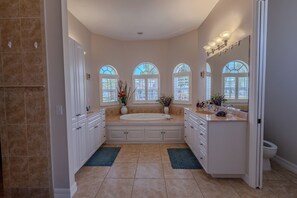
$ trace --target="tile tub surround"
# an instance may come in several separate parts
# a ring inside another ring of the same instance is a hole
[[[33,86],[46,85],[46,71],[44,43],[43,4],[43,0],[1,0],[0,3],[0,123],[1,145],[3,169],[3,178],[5,197],[50,197],[51,191],[51,176],[48,120],[47,87],[43,88],[2,88],[5,86]],[[38,42],[38,48],[34,47],[34,42]],[[10,41],[12,43],[11,48],[7,45]]]
[[[74,196],[76,198],[86,197],[93,198],[110,197],[114,198],[121,197],[133,198],[142,197],[199,197],[203,198],[218,197],[222,198],[239,197],[265,197],[275,198],[279,197],[290,198],[295,198],[297,194],[297,176],[291,172],[286,170],[272,162],[272,172],[264,172],[264,188],[261,190],[251,188],[240,179],[214,179],[203,170],[195,170],[173,169],[168,161],[167,148],[187,148],[187,144],[123,144],[121,145],[103,145],[106,146],[118,146],[122,147],[120,152],[116,159],[116,163],[111,167],[84,167],[80,169],[76,175],[76,180],[78,183],[78,190]],[[154,154],[149,160],[150,152],[158,155],[158,160]],[[146,157],[147,161],[140,161]]]

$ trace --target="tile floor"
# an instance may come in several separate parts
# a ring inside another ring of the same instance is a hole
[[[167,148],[179,148],[188,147],[184,144],[144,144],[140,145],[103,145],[106,146],[120,146],[121,150],[112,167],[82,167],[76,175],[78,189],[74,197],[77,198],[132,198],[156,198],[160,197],[171,198],[197,198],[233,198],[242,197],[246,198],[250,197],[277,198],[275,197],[286,198],[297,198],[297,175],[280,167],[276,164],[273,164],[273,171],[264,173],[264,188],[261,190],[252,189],[240,179],[215,179],[208,175],[202,170],[192,170],[172,169],[167,152]]]

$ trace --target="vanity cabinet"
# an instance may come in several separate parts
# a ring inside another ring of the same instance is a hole
[[[110,143],[123,143],[127,142],[136,143],[154,143],[169,142],[178,143],[183,142],[183,127],[181,126],[124,126],[126,127],[118,126],[108,126],[108,138],[107,142]]]
[[[246,134],[247,124],[246,120],[219,120],[205,119],[197,114],[186,109],[185,110],[185,140],[207,173],[208,173],[215,177],[240,177],[246,173],[246,151],[247,139]]]
[[[106,140],[105,113],[104,109],[98,112],[94,113],[86,118],[77,122],[72,125],[72,132],[71,136],[72,148],[73,170],[75,174],[87,161],[97,150]]]
[[[71,111],[72,121],[75,122],[86,118],[86,101],[85,80],[85,62],[84,51],[82,47],[75,41],[71,38],[69,38],[69,55],[70,77],[70,81],[71,105]]]

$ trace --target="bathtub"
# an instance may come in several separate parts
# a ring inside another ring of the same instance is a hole
[[[120,116],[120,119],[123,120],[128,120],[141,121],[145,121],[162,120],[169,119],[171,118],[170,115],[166,114],[158,113],[136,113],[132,114],[128,114]]]

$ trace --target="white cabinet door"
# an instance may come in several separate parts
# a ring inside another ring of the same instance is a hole
[[[94,132],[93,147],[93,152],[95,152],[100,146],[101,139],[100,134],[100,122],[98,122],[94,128]]]
[[[156,129],[149,127],[151,128],[146,128],[145,131],[145,141],[150,142],[148,141],[157,142],[161,142],[163,139],[163,130],[159,128],[154,128]]]
[[[71,96],[71,109],[72,121],[75,122],[86,118],[86,105],[85,84],[85,66],[84,51],[80,45],[75,41],[73,39],[69,38],[69,56],[70,78],[71,90],[70,88]]]
[[[79,130],[77,127],[76,123],[75,122],[72,126],[71,141],[72,139],[72,157],[73,161],[72,159],[73,172],[75,173],[79,170],[80,166],[79,153],[79,136],[78,138]]]
[[[100,125],[99,132],[100,136],[99,134],[100,138],[100,140],[98,148],[106,141],[106,130],[105,126]]]
[[[186,121],[184,124],[184,139],[187,144],[189,144],[190,132],[190,126],[189,121]]]
[[[84,165],[88,158],[87,147],[87,133],[86,124],[85,120],[83,120],[78,123],[78,130],[79,146],[79,153],[80,167]]]
[[[193,140],[193,150],[192,150],[194,154],[197,158],[199,157],[199,153],[200,137],[200,132],[199,125],[198,127],[196,123],[196,126],[194,123],[193,128],[194,126],[193,130],[193,134],[194,132],[193,137],[194,135]]]
[[[178,142],[182,141],[183,137],[182,136],[182,127],[178,128],[174,127],[175,128],[170,127],[166,127],[168,128],[164,128],[164,141],[167,142]]]
[[[77,116],[78,112],[77,105],[78,101],[77,94],[77,69],[76,65],[75,48],[76,50],[74,39],[73,41],[70,37],[69,40],[69,59],[70,77],[70,82],[71,89],[70,87],[71,101],[71,110],[72,122],[76,122],[77,120]]]
[[[95,135],[96,131],[95,133],[96,129],[95,126],[90,126],[88,127],[87,136],[86,142],[88,157],[91,157],[95,148]]]
[[[125,129],[109,129],[109,138],[108,136],[109,141],[119,142],[124,141],[126,141],[127,138],[126,131]]]
[[[127,141],[134,142],[140,141],[144,141],[145,137],[144,136],[144,128],[130,128],[128,129],[127,130]]]
[[[85,84],[85,64],[84,51],[80,45],[78,43],[76,46],[77,65],[77,73],[78,99],[79,100],[78,105],[77,107],[80,115],[80,119],[82,119],[86,117],[86,103]]]

